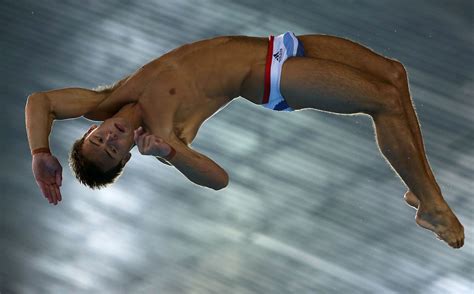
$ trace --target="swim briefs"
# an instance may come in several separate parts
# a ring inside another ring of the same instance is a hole
[[[290,57],[297,56],[304,56],[304,49],[302,43],[297,38],[293,32],[287,32],[277,36],[270,35],[269,40],[265,70],[264,91],[264,95],[262,101],[262,105],[266,108],[278,111],[293,111],[293,109],[289,106],[280,92],[280,81],[282,66],[285,61]]]

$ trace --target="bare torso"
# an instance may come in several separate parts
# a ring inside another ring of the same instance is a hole
[[[235,98],[239,96],[259,105],[263,90],[264,72],[268,38],[237,36],[229,37],[219,37],[184,45],[175,49],[145,65],[139,70],[126,82],[127,86],[136,89],[135,93],[140,93],[134,97],[128,97],[131,102],[137,102],[143,111],[143,120],[147,128],[157,135],[173,132],[186,144],[190,144],[195,137],[200,126],[210,117]]]

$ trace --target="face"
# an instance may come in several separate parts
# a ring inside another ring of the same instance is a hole
[[[97,164],[101,167],[104,172],[116,166],[121,162],[124,166],[131,156],[130,150],[134,145],[134,131],[132,126],[125,120],[119,117],[114,117],[104,121],[100,126],[94,125],[89,129],[82,148],[83,155]]]

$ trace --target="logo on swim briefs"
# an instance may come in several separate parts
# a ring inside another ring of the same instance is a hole
[[[278,52],[274,54],[273,55],[274,58],[279,62],[281,61],[282,57],[282,49],[280,48]]]

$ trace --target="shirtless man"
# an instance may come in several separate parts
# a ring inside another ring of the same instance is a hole
[[[190,145],[202,123],[238,96],[264,107],[278,111],[317,110],[340,114],[365,114],[372,118],[380,151],[408,188],[405,201],[416,209],[416,224],[430,230],[454,248],[462,248],[464,241],[463,227],[444,199],[427,161],[417,117],[411,101],[405,68],[398,61],[386,58],[352,41],[327,35],[304,35],[296,37],[292,32],[273,37],[223,36],[184,45],[152,61],[114,85],[102,90],[70,88],[30,94],[25,108],[27,133],[32,156],[32,168],[37,183],[47,199],[56,205],[62,198],[59,190],[62,180],[62,169],[57,159],[50,154],[48,138],[54,120],[82,117],[103,122],[100,126],[94,125],[74,145],[70,155],[70,165],[79,181],[92,188],[104,187],[115,180],[130,157],[130,151],[136,144],[141,154],[155,156],[162,162],[173,166],[194,183],[217,190],[228,186],[227,172],[208,157],[192,149]]]

